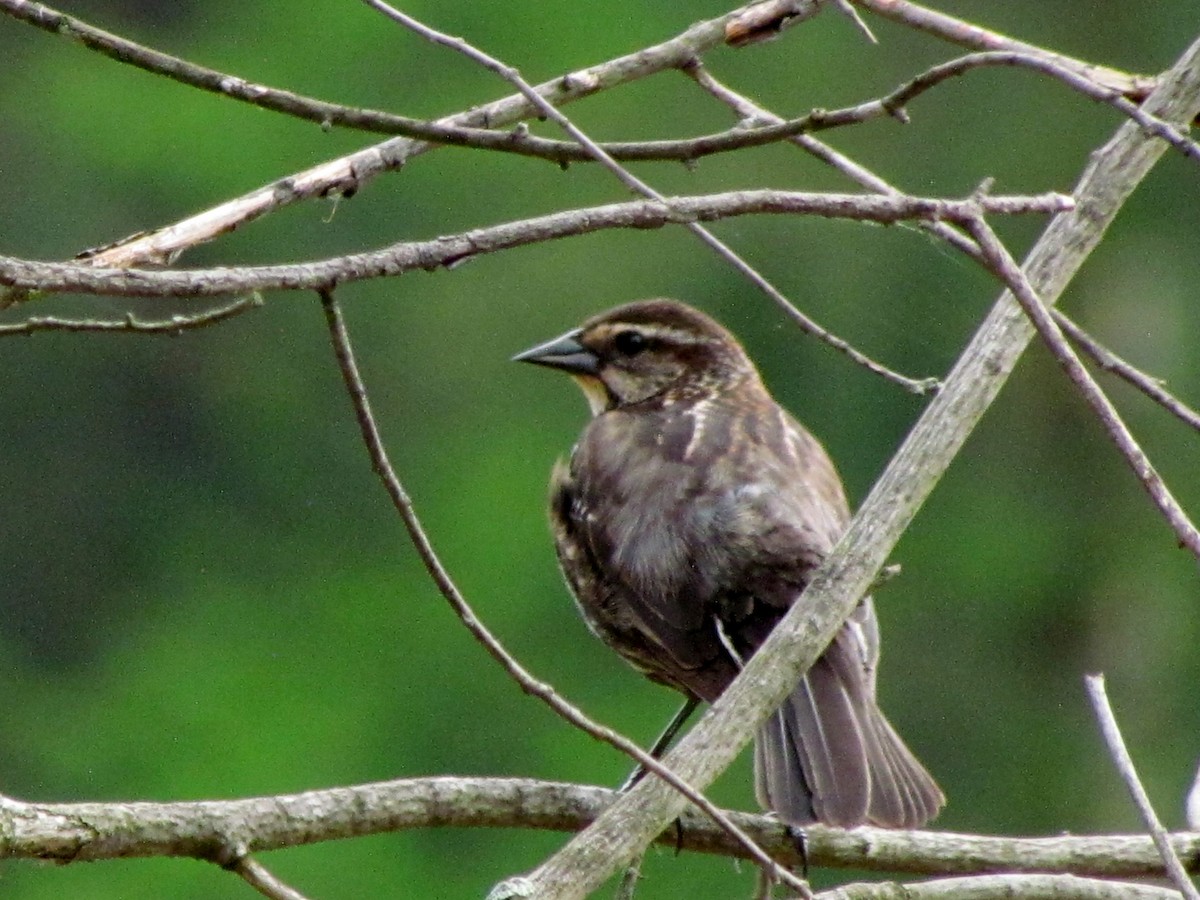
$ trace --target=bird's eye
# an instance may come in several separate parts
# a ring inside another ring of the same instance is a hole
[[[646,349],[648,341],[643,333],[632,330],[625,330],[616,334],[613,340],[613,345],[618,352],[627,357],[636,355]]]

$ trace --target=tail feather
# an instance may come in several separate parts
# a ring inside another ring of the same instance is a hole
[[[780,815],[789,822],[800,823],[816,821],[817,817],[813,805],[813,795],[800,763],[800,752],[781,713],[775,713],[764,723],[755,743],[756,794],[761,805],[767,808],[781,811]]]
[[[755,756],[757,792],[760,802],[794,825],[816,822],[845,828],[868,823],[885,827],[916,828],[931,819],[945,802],[936,783],[895,732],[865,688],[861,675],[847,678],[853,670],[839,664],[836,652],[826,652],[758,733]]]
[[[869,818],[872,823],[888,827],[911,828],[922,826],[936,815],[945,803],[945,797],[933,778],[916,758],[878,708],[874,707],[870,712],[875,739],[872,743],[883,751],[880,765],[871,769],[879,775],[873,779],[873,792]]]

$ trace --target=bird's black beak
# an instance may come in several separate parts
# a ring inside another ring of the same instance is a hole
[[[577,329],[513,356],[512,361],[522,361],[557,369],[573,374],[597,376],[599,371],[599,359],[596,354],[582,345],[578,340],[580,331]]]

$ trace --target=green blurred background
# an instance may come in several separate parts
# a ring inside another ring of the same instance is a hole
[[[0,343],[0,793],[36,801],[227,798],[431,774],[511,775],[615,785],[629,761],[571,729],[515,688],[468,637],[428,581],[367,463],[312,295],[271,295],[265,308],[214,329],[173,338],[43,335]],[[877,600],[884,631],[883,705],[951,798],[939,828],[1020,834],[1136,829],[1138,824],[1097,736],[1082,690],[1082,674],[1101,669],[1153,800],[1174,827],[1200,750],[1198,573],[1043,349],[1035,347],[897,550],[904,572]],[[676,295],[709,310],[742,336],[778,396],[822,437],[860,500],[923,405],[797,332],[778,311],[681,229],[596,235],[477,259],[464,268],[348,286],[340,294],[388,447],[440,552],[482,617],[530,668],[598,719],[647,742],[676,705],[676,697],[631,673],[583,630],[557,574],[542,510],[547,472],[586,419],[585,404],[567,382],[506,360],[600,309],[639,296]],[[0,17],[1,252],[49,260],[178,218],[371,142],[196,92],[117,64],[9,19]],[[99,25],[233,74],[342,102],[432,117],[509,93],[493,76],[418,40],[355,2],[80,2],[66,9]],[[867,352],[912,375],[943,374],[998,292],[977,268],[913,231],[798,218],[742,218],[713,227],[814,317]],[[1089,154],[1119,124],[1116,114],[1025,72],[991,70],[954,81],[913,104],[911,126],[881,121],[827,139],[911,192],[960,196],[989,175],[1005,193],[1069,189]],[[187,266],[313,259],[627,196],[600,170],[448,149],[424,157],[340,204],[299,204],[186,256]],[[1081,323],[1194,401],[1200,398],[1196,164],[1168,156],[1133,199],[1063,301]],[[561,835],[431,829],[277,852],[263,861],[312,897],[475,897],[560,846]],[[502,4],[410,3],[405,10],[469,39],[540,80],[665,39],[726,4],[639,0],[568,4],[526,1]],[[709,55],[712,71],[783,115],[870,99],[957,51],[874,19],[881,45],[869,46],[843,18],[827,13],[770,45]],[[1145,73],[1169,66],[1197,30],[1194,3],[1121,4],[945,3],[941,8],[1087,59]],[[0,866],[0,897],[247,898],[251,890],[215,867],[183,859],[53,867],[13,861]],[[728,114],[679,75],[668,73],[569,108],[596,138],[684,136],[728,126]],[[843,190],[850,186],[793,148],[774,147],[681,165],[636,166],[660,191],[698,193],[743,186]],[[1197,436],[1122,385],[1105,381],[1185,507],[1200,511]],[[752,876],[727,861],[652,853],[640,897],[744,896]],[[58,297],[4,314],[122,315],[129,305],[114,299]],[[721,803],[754,808],[745,758],[714,789]],[[186,300],[132,304],[147,318],[195,308]],[[1041,225],[1003,222],[1003,233],[1022,251]]]

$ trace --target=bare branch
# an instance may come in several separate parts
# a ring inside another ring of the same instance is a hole
[[[1118,91],[1139,102],[1147,97],[1159,82],[1156,78],[1130,74],[1107,67],[1090,64],[999,33],[906,0],[853,0],[857,5],[881,16],[962,46],[981,51],[1001,51],[1042,56],[1078,73],[1087,79]]]
[[[514,86],[549,119],[555,122],[598,162],[612,173],[622,184],[635,193],[657,202],[666,202],[666,198],[646,182],[636,176],[614,159],[560,111],[540,95],[523,79],[518,71],[461,39],[443,34],[394,9],[382,0],[363,0],[370,6],[380,11],[434,43],[451,48],[499,75]],[[821,339],[869,370],[915,394],[922,395],[933,389],[937,383],[928,379],[917,381],[895,372],[854,349],[849,343],[828,331],[804,314],[768,279],[727,244],[697,221],[688,221],[683,225],[703,243],[771,299],[807,333]]]
[[[190,246],[229,231],[270,211],[301,200],[357,191],[383,172],[393,170],[439,145],[398,137],[276,181],[240,197],[162,229],[123,240],[91,259],[95,265],[121,267],[168,261]],[[553,105],[558,106],[664,70],[686,66],[700,54],[724,41],[724,25],[743,10],[736,10],[724,16],[697,23],[671,39],[597,65],[571,72],[538,85],[536,91]],[[443,118],[441,124],[502,129],[536,112],[527,99],[518,94]],[[5,4],[17,4],[19,0],[0,0],[0,9]]]
[[[871,191],[889,196],[902,196],[903,192],[875,173],[809,134],[796,134],[789,137],[789,141],[822,161],[855,183]],[[701,63],[697,62],[684,70],[700,87],[733,110],[743,120],[751,122],[764,122],[775,125],[785,122],[782,118],[762,107],[747,97],[733,90],[715,78]],[[938,220],[921,220],[915,226],[935,235],[967,255],[974,257],[979,255],[978,248],[971,239],[944,221]]]
[[[328,102],[253,82],[139,44],[45,5],[16,0],[0,0],[0,13],[78,43],[113,60],[212,93],[316,123],[325,128],[337,126],[452,145],[477,147],[554,159],[558,153],[567,152],[565,159],[585,160],[591,157],[562,142],[510,141],[514,136],[490,130],[507,123],[490,116],[481,120],[478,127],[445,119],[437,122]],[[910,4],[892,4],[887,12],[881,4],[861,3],[866,7],[941,36],[954,35],[956,43],[1015,56],[1032,55],[1056,68],[1076,74],[1084,82],[1141,100],[1145,97],[1154,80],[1091,65]],[[793,3],[750,4],[701,25],[719,25],[727,42],[729,27],[753,30],[746,23],[765,21],[773,23],[772,34],[778,34],[779,25],[795,25],[820,9],[815,1]],[[648,155],[624,156],[623,145],[605,146],[616,158],[694,158],[675,150],[664,156],[650,150],[637,151]],[[714,28],[706,27],[694,50],[698,53],[718,45]],[[550,81],[537,89],[543,96],[549,94]],[[689,142],[663,142],[682,147]],[[661,69],[637,73],[639,78]],[[628,56],[609,64],[628,62]],[[734,41],[742,46],[754,40]],[[630,143],[629,148],[648,146]]]
[[[32,804],[0,796],[0,859],[30,859],[65,863],[158,856],[191,857],[229,867],[245,855],[332,840],[423,828],[522,828],[576,832],[592,822],[618,795],[608,788],[525,779],[446,776],[388,781],[273,796],[214,801]],[[995,872],[1072,874],[1085,877],[1148,878],[1165,876],[1162,859],[1148,835],[1063,835],[1029,838],[861,827],[851,830],[813,826],[806,829],[808,859],[814,866],[931,875],[968,875]],[[749,859],[747,850],[701,812],[684,811],[678,837],[672,828],[656,837],[657,843],[699,853]],[[729,811],[726,815],[773,856],[792,867],[802,863],[793,839],[773,816]],[[1200,834],[1172,836],[1171,844],[1181,858],[1200,862]]]
[[[904,220],[924,218],[963,221],[978,208],[973,200],[826,194],[766,190],[665,198],[665,202],[642,200],[571,210],[423,241],[398,243],[380,250],[291,265],[180,270],[100,268],[80,263],[47,263],[0,256],[0,285],[23,290],[145,297],[201,296],[274,290],[318,290],[353,281],[459,265],[473,257],[525,245],[616,228],[644,229],[698,221],[712,221],[745,214],[805,214],[889,224]],[[1073,200],[1057,193],[1030,197],[995,197],[984,200],[984,211],[997,214],[1052,213],[1071,208]]]
[[[1194,429],[1200,430],[1200,414],[1166,390],[1161,382],[1138,369],[1107,348],[1060,310],[1055,308],[1050,311],[1062,330],[1101,368],[1122,378]],[[861,186],[873,191],[890,196],[900,196],[902,192],[877,174],[812,136],[801,134],[792,136],[789,140]],[[700,87],[728,106],[742,119],[776,124],[784,120],[715,79],[700,62],[685,70]],[[947,222],[940,220],[916,220],[916,227],[937,237],[964,254],[982,263],[983,257],[978,245],[969,237]]]
[[[195,88],[316,123],[326,129],[336,126],[453,146],[468,147],[546,159],[557,163],[593,161],[593,156],[573,142],[546,139],[521,131],[498,131],[491,127],[475,127],[446,120],[421,120],[392,113],[337,104],[256,83],[133,42],[51,8],[18,0],[0,0],[0,11],[44,30],[76,41],[111,58]],[[627,142],[609,145],[611,155],[626,159],[686,160],[780,140],[779,136],[729,132],[680,141]],[[799,119],[791,126],[797,129],[835,127],[856,122],[853,112],[844,117],[832,114],[828,125]],[[543,84],[536,96],[546,92]]]
[[[1049,76],[1091,99],[1111,106],[1155,136],[1162,139],[1189,158],[1200,161],[1200,146],[1190,140],[1180,128],[1148,113],[1121,95],[1119,91],[1101,86],[1090,78],[1079,74],[1043,53],[1035,54],[1012,52],[988,52],[969,55],[934,67],[912,80],[909,84],[880,101],[893,110],[901,109],[913,98],[950,78],[978,68],[997,66],[1013,66],[1030,69]]]
[[[932,881],[916,883],[875,882],[850,884],[817,894],[814,900],[1010,900],[1018,897],[1022,900],[1174,900],[1179,894],[1171,889],[1133,883],[1081,878],[1069,875],[1030,874],[1026,875],[997,874],[958,878],[940,878]]]
[[[831,0],[834,6],[846,16],[869,42],[873,44],[879,44],[878,40],[868,25],[859,15],[857,11],[848,0]]]
[[[1108,750],[1126,787],[1162,858],[1169,877],[1185,900],[1200,900],[1200,894],[1188,876],[1170,841],[1169,836],[1160,821],[1139,778],[1108,700],[1103,674],[1085,676],[1085,686]]]

